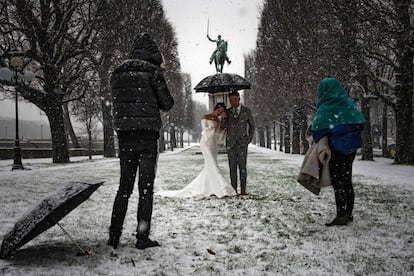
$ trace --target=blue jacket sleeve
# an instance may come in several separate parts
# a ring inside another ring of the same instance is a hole
[[[354,152],[362,146],[362,140],[361,133],[364,125],[358,124],[350,124],[348,125],[342,125],[336,126],[331,129],[329,128],[316,131],[313,131],[312,134],[314,141],[317,142],[324,136],[328,136],[329,145],[332,150],[337,151],[343,154],[349,154]]]

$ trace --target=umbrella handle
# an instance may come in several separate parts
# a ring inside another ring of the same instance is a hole
[[[87,251],[83,250],[79,245],[61,225],[59,222],[56,222],[56,223],[62,230],[71,240],[78,248],[82,253],[87,253]]]

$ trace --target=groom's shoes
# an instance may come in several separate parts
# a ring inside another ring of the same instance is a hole
[[[334,220],[330,222],[325,224],[325,225],[329,227],[334,226],[346,226],[351,221],[349,216],[345,215],[343,216],[337,216]],[[353,221],[353,216],[352,219]]]
[[[245,187],[244,186],[241,190],[241,191],[240,195],[243,196],[247,196],[248,194],[246,191]]]

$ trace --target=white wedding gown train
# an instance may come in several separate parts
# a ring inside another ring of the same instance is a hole
[[[200,147],[204,160],[204,168],[186,187],[180,190],[162,190],[154,194],[166,197],[188,197],[207,196],[214,195],[220,198],[227,196],[235,196],[236,193],[233,187],[224,178],[219,169],[217,161],[217,154],[218,150],[217,145],[217,139],[215,129],[217,122],[210,120],[202,119],[201,123],[202,127],[202,133],[200,143]]]

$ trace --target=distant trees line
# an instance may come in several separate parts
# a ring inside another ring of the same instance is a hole
[[[396,151],[395,164],[414,164],[413,110],[414,8],[414,0],[388,0],[384,1],[358,0],[343,1],[335,0],[322,1],[282,0],[273,1],[265,0],[261,13],[256,50],[245,56],[246,77],[255,85],[251,91],[246,92],[246,104],[252,107],[259,127],[258,143],[267,147],[276,134],[287,152],[298,153],[306,149],[305,132],[309,117],[314,112],[317,86],[320,79],[327,76],[335,77],[341,81],[361,108],[367,121],[363,135],[362,160],[373,160],[373,133],[381,133],[383,142],[382,149],[386,151],[389,122],[395,124]],[[379,110],[382,121],[372,129],[372,115]]]

